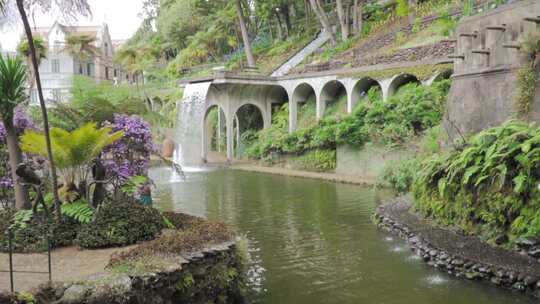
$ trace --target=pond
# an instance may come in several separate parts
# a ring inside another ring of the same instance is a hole
[[[411,253],[405,242],[376,228],[369,217],[385,195],[370,188],[309,179],[252,173],[230,170],[218,170],[186,173],[186,180],[175,179],[169,168],[153,168],[151,174],[157,185],[154,195],[158,203],[163,209],[177,211],[225,221],[247,236],[250,243],[251,263],[249,273],[249,282],[252,293],[249,302],[254,303],[328,304],[332,303],[347,304],[398,304],[447,304],[466,303],[485,304],[537,303],[534,299],[509,291],[501,290],[486,283],[472,282],[451,277],[426,265]]]

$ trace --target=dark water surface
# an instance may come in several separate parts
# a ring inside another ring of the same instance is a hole
[[[254,292],[252,303],[292,304],[354,304],[492,304],[539,303],[518,293],[500,290],[487,284],[457,279],[429,267],[412,254],[404,242],[389,234],[380,231],[371,223],[370,216],[384,196],[369,188],[308,179],[225,170],[186,173],[187,181],[171,178],[171,171],[167,168],[154,168],[151,173],[157,185],[154,195],[158,204],[167,210],[179,211],[226,221],[249,238],[252,261],[249,274],[251,288]]]

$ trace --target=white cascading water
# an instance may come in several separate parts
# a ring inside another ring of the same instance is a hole
[[[204,170],[200,167],[203,165],[201,157],[202,141],[202,121],[205,113],[206,105],[206,99],[211,82],[202,82],[200,83],[187,84],[184,90],[182,101],[178,103],[177,110],[178,116],[176,124],[176,141],[177,145],[173,157],[173,161],[181,166],[184,171],[189,172]],[[177,173],[173,173],[172,179],[181,178]]]

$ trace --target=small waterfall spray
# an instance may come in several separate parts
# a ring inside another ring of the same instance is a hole
[[[176,164],[180,165],[186,171],[191,171],[189,167],[197,167],[202,165],[201,153],[202,145],[202,122],[205,114],[206,104],[206,99],[211,82],[200,82],[186,85],[184,92],[182,101],[178,103],[177,113],[178,113],[176,132],[176,138],[177,146],[174,153],[173,160]]]

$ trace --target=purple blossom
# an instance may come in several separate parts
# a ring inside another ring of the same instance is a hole
[[[134,115],[130,116],[126,115],[115,114],[113,122],[109,124],[113,131],[123,131],[124,136],[119,140],[105,149],[104,152],[109,156],[105,164],[109,176],[120,182],[122,184],[126,182],[130,177],[138,175],[146,175],[147,173],[151,153],[154,151],[154,147],[150,127],[148,123],[139,117]]]
[[[9,189],[13,187],[14,186],[12,180],[9,176],[4,176],[0,177],[0,189]]]

